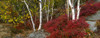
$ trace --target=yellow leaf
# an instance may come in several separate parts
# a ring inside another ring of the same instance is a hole
[[[5,10],[6,9],[9,7],[5,6]]]
[[[24,21],[20,21],[20,23],[24,23]]]
[[[13,19],[9,19],[11,20],[8,20],[8,22],[13,22]]]
[[[27,17],[30,18],[30,16]]]
[[[6,16],[6,13],[5,14]]]
[[[13,24],[17,24],[14,22],[13,20]]]
[[[11,13],[10,11],[9,13]]]
[[[3,17],[6,19],[7,19],[7,16]]]
[[[16,17],[13,18],[16,19]]]
[[[17,19],[14,20],[17,22]]]
[[[21,18],[23,18],[22,15]]]

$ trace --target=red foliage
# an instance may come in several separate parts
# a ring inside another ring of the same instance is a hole
[[[61,16],[56,19],[50,21],[45,24],[44,27],[45,31],[49,32],[50,34],[51,35],[46,38],[76,38],[80,37],[81,38],[85,36],[86,35],[87,35],[86,31],[84,29],[88,28],[89,25],[85,22],[85,20],[81,18],[78,20],[73,20],[75,21],[72,20],[68,21],[67,19],[67,15],[63,15]]]
[[[84,17],[89,16],[96,13],[100,8],[100,3],[95,3],[91,2],[93,3],[87,3],[81,6],[80,17]]]
[[[68,21],[68,25],[64,28],[63,29],[66,33],[67,37],[71,38],[69,37],[73,38],[77,38],[80,37],[81,38],[85,36],[86,35],[87,35],[86,31],[83,29],[87,29],[89,25],[89,24],[86,23],[84,19],[81,18],[77,20],[72,21],[74,20]]]
[[[99,9],[100,9],[100,2],[98,2],[93,5]]]
[[[54,20],[52,20],[46,23],[43,28],[48,32],[51,33],[54,31],[58,30],[62,28],[66,25],[67,25],[67,15],[63,15]]]

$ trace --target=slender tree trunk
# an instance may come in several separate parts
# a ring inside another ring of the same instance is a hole
[[[66,0],[66,11],[68,18],[69,21],[69,14],[70,16],[69,11],[69,0]]]
[[[31,21],[33,26],[34,31],[37,31],[35,30],[35,26],[31,13],[29,7],[25,0],[24,1],[24,2],[26,6],[31,17]]]
[[[79,19],[80,9],[80,0],[78,0],[77,5],[77,19]]]
[[[54,0],[53,0],[52,9],[51,19],[52,21],[53,16],[53,12],[54,8],[53,10],[54,6]]]
[[[45,4],[44,2],[45,7],[46,19],[48,23],[48,13],[47,10],[48,12],[47,8],[46,4],[48,4],[46,2],[48,1],[45,0]]]
[[[71,1],[73,2],[71,2],[74,8],[74,0]]]
[[[45,4],[44,2],[45,8],[45,13],[47,13],[46,2],[46,0],[45,0]]]
[[[75,20],[75,10],[73,4],[72,5],[71,0],[69,0],[69,4],[71,8],[72,12],[72,20]]]
[[[40,1],[39,6],[40,4],[40,22],[38,30],[40,30],[42,25],[42,0],[38,0]]]
[[[48,9],[47,18],[47,23],[49,20],[49,12],[50,12],[49,8],[50,4],[50,0],[47,1],[49,1],[48,5]]]

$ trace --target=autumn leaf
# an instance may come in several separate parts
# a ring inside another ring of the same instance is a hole
[[[20,23],[24,23],[24,21],[20,21]]]
[[[13,19],[9,19],[11,20],[8,20],[8,22],[13,22]]]

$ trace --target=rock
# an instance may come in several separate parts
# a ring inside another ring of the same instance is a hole
[[[95,31],[97,31],[97,27],[95,26],[96,22],[97,21],[87,21],[87,22],[89,25],[90,30]]]
[[[19,34],[14,37],[15,38],[26,38],[20,34]]]
[[[28,37],[29,38],[46,38],[46,37],[48,33],[44,32],[44,30],[40,30],[40,31],[30,33]]]
[[[100,2],[100,0],[96,0],[96,2]]]
[[[100,20],[100,11],[97,12],[97,13],[91,16],[89,16],[85,19],[90,20]]]

